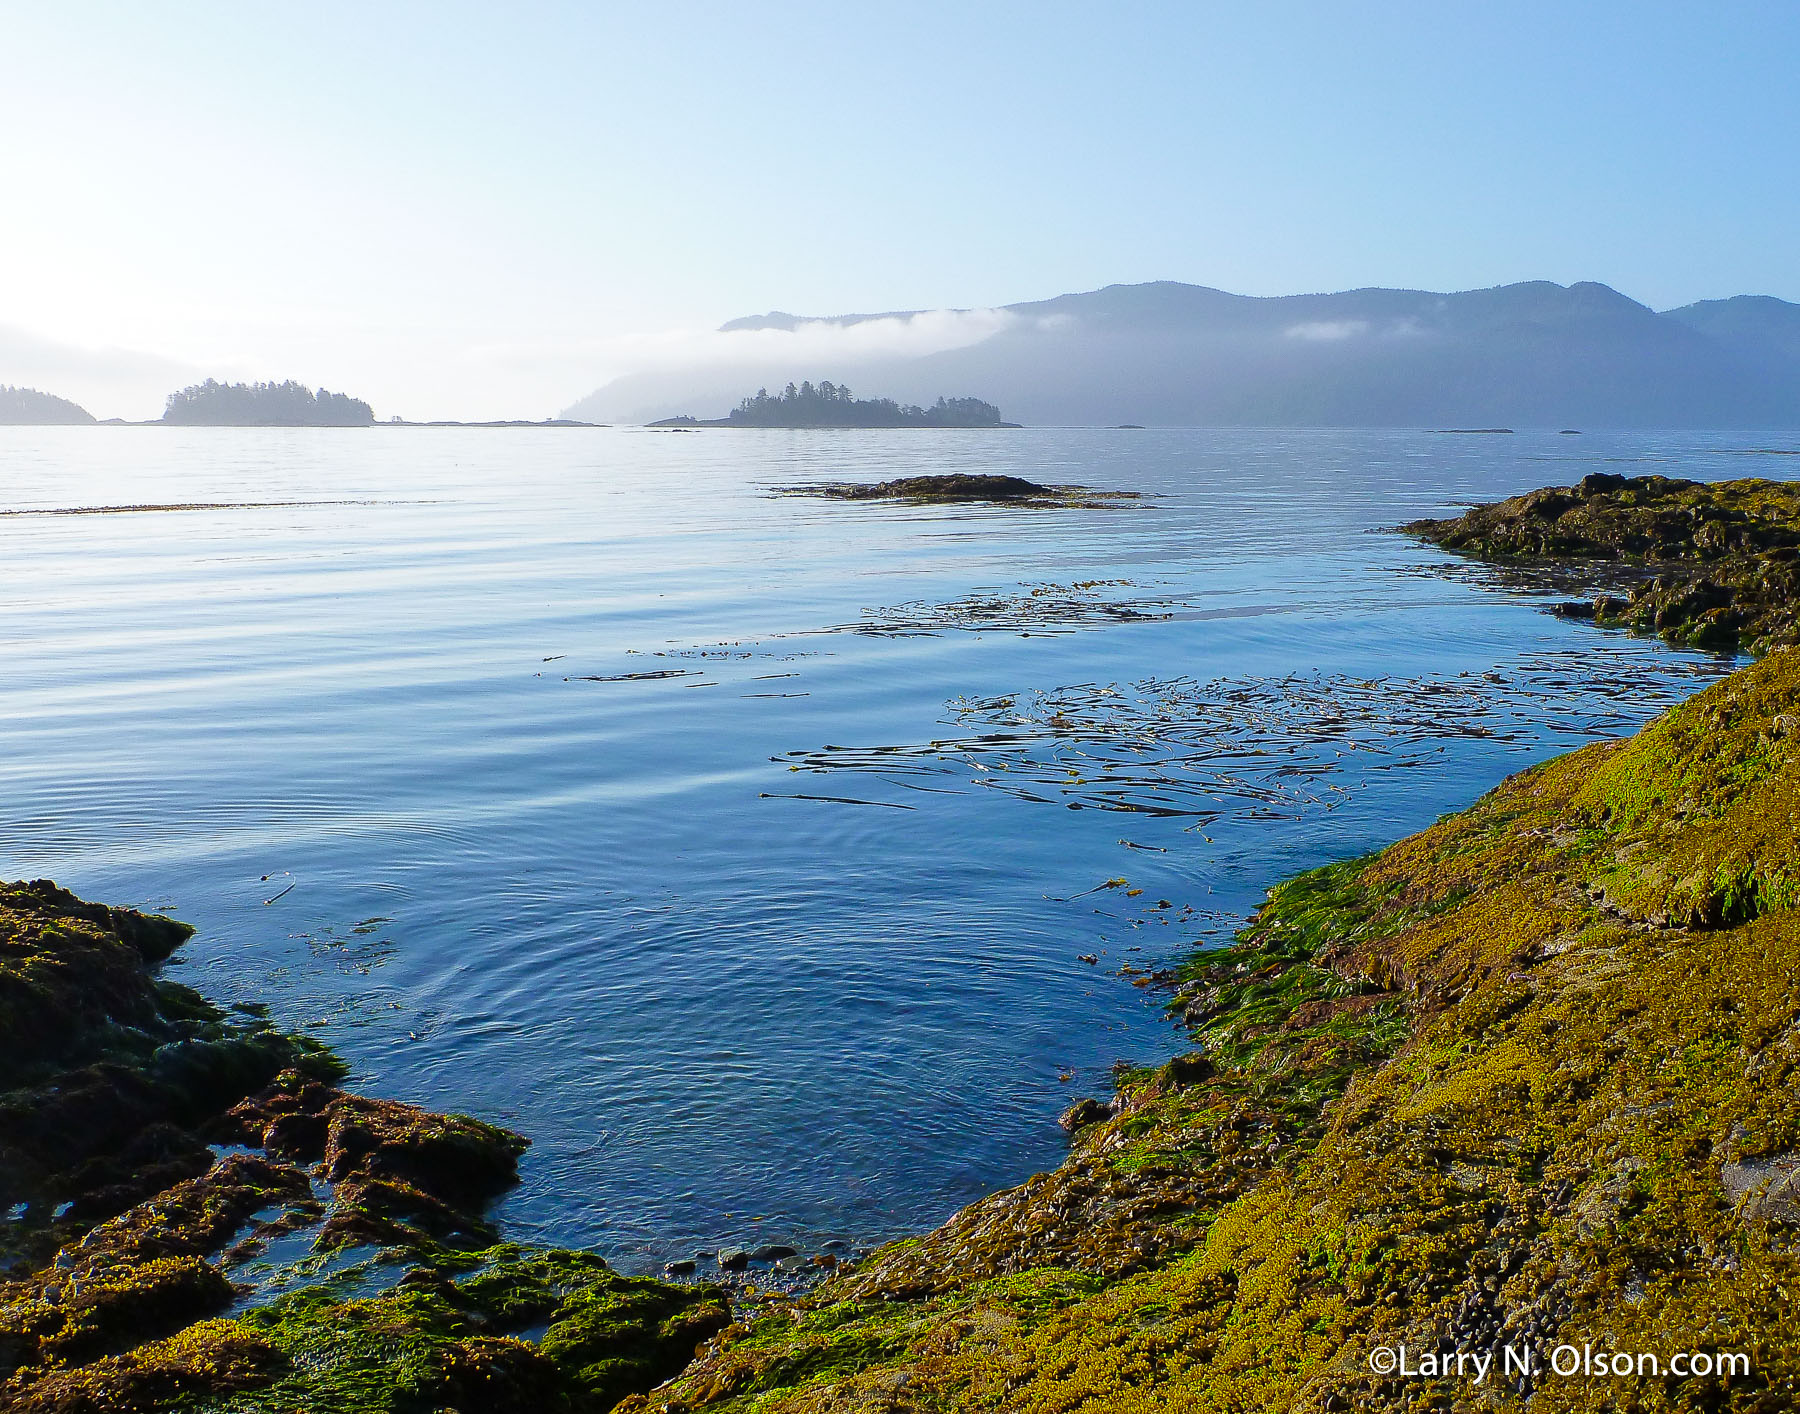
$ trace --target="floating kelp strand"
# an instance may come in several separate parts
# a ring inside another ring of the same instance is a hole
[[[0,509],[0,516],[9,517],[109,515],[234,510],[249,510],[381,505],[386,504],[429,504],[424,502],[385,502],[373,500],[288,500],[280,501],[163,503]]]
[[[580,675],[565,679],[565,681],[596,682],[622,682],[659,680],[700,676],[699,670],[675,669],[658,670],[607,675]]]
[[[911,810],[916,808],[902,803],[877,801],[845,797],[790,793],[761,792],[758,798],[771,799],[790,799],[842,804],[873,806],[896,809]]]

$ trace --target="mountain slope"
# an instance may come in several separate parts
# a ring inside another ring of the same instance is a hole
[[[1800,305],[1765,296],[1744,296],[1727,299],[1704,301],[1666,311],[1665,317],[1679,322],[1709,338],[1735,346],[1747,354],[1787,361],[1789,378],[1800,377]]]
[[[815,320],[779,313],[733,321],[715,338],[716,360],[690,371],[621,378],[568,410],[571,417],[615,421],[685,412],[710,415],[761,383],[807,378],[853,379],[861,392],[919,402],[943,394],[980,396],[1027,423],[1210,425],[1800,426],[1800,307],[1764,297],[1710,302],[1660,314],[1601,284],[1533,282],[1457,293],[1380,289],[1262,298],[1171,282],[1125,285],[1004,307],[960,345],[916,355],[881,351],[880,329],[900,334],[952,312],[855,315]]]

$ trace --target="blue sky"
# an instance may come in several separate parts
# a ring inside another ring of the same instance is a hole
[[[1800,300],[1800,7],[1782,4],[909,4],[138,4],[0,2],[0,197],[0,383],[60,366],[50,344],[142,352],[108,355],[119,386],[166,387],[183,370],[325,381],[408,415],[542,415],[686,335],[742,313],[992,305],[1124,281],[1171,277],[1257,295],[1378,285],[1463,289],[1529,278],[1601,280],[1657,307],[1747,291]]]

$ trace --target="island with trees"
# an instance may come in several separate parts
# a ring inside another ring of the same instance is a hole
[[[903,405],[889,398],[857,399],[848,387],[824,381],[816,386],[809,381],[797,386],[791,382],[778,394],[772,396],[766,388],[745,399],[723,419],[700,420],[687,415],[652,423],[656,427],[898,428],[903,427],[966,428],[1015,427],[1019,424],[1003,422],[999,408],[975,397],[947,398],[940,396],[932,406]]]
[[[31,388],[0,385],[0,425],[23,426],[84,425],[95,423],[95,417],[72,401]]]
[[[202,426],[234,426],[335,427],[372,425],[375,417],[368,402],[320,388],[316,392],[295,381],[225,384],[209,378],[204,384],[192,385],[170,395],[162,420],[166,424]]]

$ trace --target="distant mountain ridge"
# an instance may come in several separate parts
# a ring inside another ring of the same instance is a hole
[[[1763,353],[1800,362],[1800,304],[1789,303],[1770,296],[1738,296],[1727,299],[1703,301],[1667,311],[1665,317],[1678,320],[1705,336],[1724,342],[1734,342]]]
[[[720,362],[691,372],[636,375],[615,381],[570,408],[565,416],[622,422],[728,406],[723,390],[755,381],[851,376],[903,400],[924,400],[943,387],[976,388],[1025,423],[1193,425],[1800,427],[1800,306],[1765,295],[1706,301],[1660,313],[1600,283],[1529,282],[1455,293],[1379,288],[1273,297],[1242,296],[1203,286],[1163,281],[1106,288],[988,310],[992,325],[962,345],[916,355],[857,353],[855,362],[802,346],[808,335],[891,321],[895,329],[960,312],[908,311],[811,319],[779,312],[730,321],[720,335],[747,335],[739,363],[733,338],[719,338]],[[792,356],[770,334],[796,334]]]

